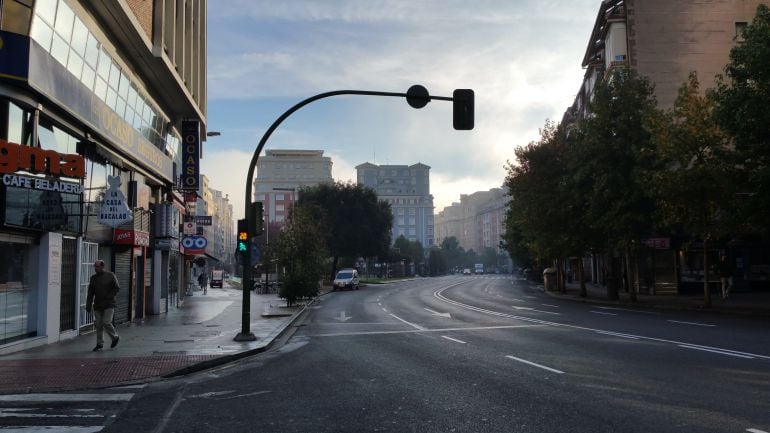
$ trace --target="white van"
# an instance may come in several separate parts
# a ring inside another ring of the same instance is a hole
[[[333,282],[333,290],[342,289],[352,289],[359,290],[359,277],[356,269],[348,268],[346,269],[342,269],[338,271]]]

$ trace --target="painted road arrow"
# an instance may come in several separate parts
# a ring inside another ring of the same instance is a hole
[[[343,311],[341,311],[339,317],[336,317],[336,319],[342,322],[344,322],[352,318],[351,316],[346,316],[345,312]]]
[[[423,308],[427,311],[433,314],[434,315],[443,317],[450,318],[450,313],[440,313],[427,308]]]

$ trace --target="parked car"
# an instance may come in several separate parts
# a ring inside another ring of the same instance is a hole
[[[350,289],[359,290],[359,277],[356,269],[341,269],[336,275],[333,284],[333,290],[342,289]]]
[[[463,268],[463,275],[471,275],[471,270],[469,268],[465,268],[464,270]]]

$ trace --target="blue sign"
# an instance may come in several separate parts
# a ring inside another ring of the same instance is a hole
[[[206,248],[207,244],[207,238],[200,236],[185,236],[182,241],[182,246],[187,249],[192,249],[201,250]]]

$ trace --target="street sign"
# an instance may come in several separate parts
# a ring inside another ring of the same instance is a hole
[[[207,216],[197,215],[195,218],[195,222],[199,225],[210,226],[212,225],[212,216]]]
[[[186,249],[202,249],[206,248],[207,244],[207,238],[200,236],[185,236],[182,241],[182,246]]]
[[[184,223],[183,224],[183,234],[186,235],[196,235],[197,233],[196,227],[196,223],[192,222],[186,222]]]

